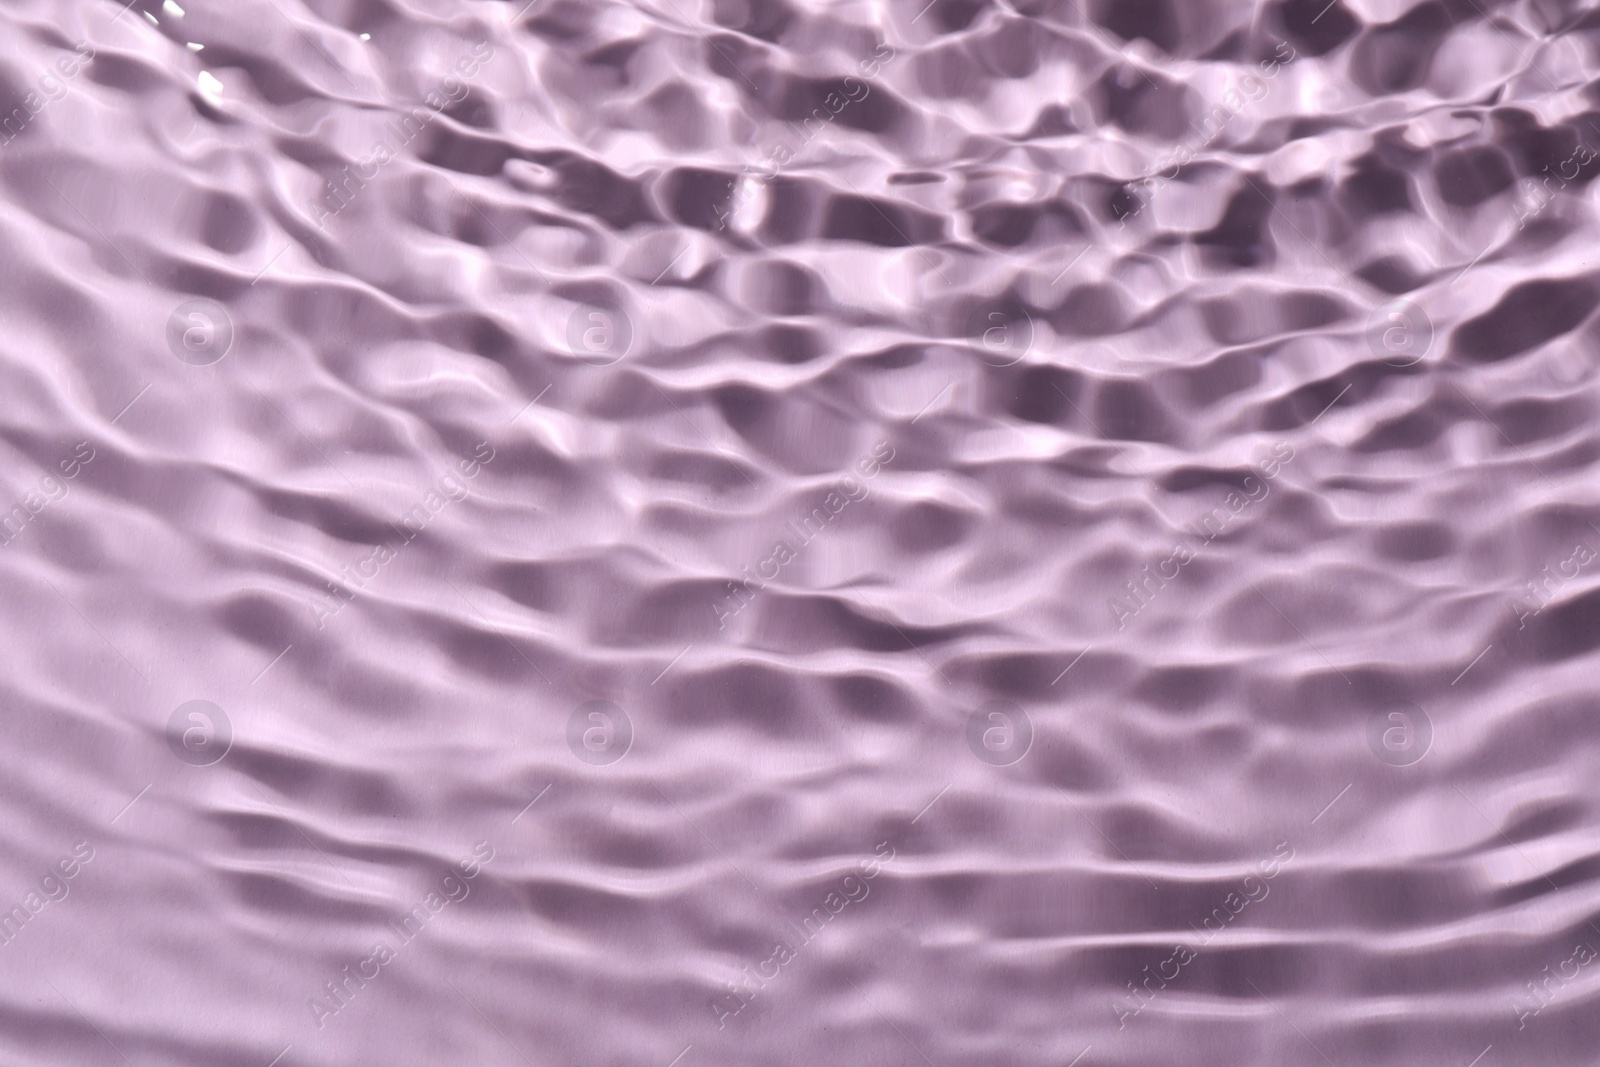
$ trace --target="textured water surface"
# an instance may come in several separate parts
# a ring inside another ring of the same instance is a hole
[[[10,0],[0,18],[0,588],[4,588],[0,803],[0,1064],[321,1065],[1408,1065],[1591,1064],[1600,1056],[1596,668],[1600,637],[1600,433],[1596,425],[1600,12],[1575,0],[532,0]]]

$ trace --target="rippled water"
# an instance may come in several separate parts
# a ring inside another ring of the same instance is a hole
[[[5,630],[0,1064],[492,1064],[1545,1065],[1595,1062],[1600,490],[1595,395],[1600,12],[1572,0],[875,0],[532,0],[10,0],[0,22],[0,190]]]

